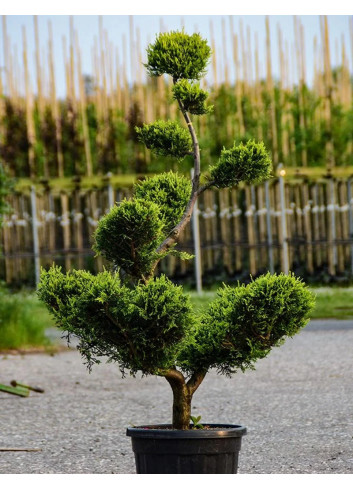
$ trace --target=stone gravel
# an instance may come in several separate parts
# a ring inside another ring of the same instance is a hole
[[[244,424],[249,432],[243,439],[239,463],[239,474],[312,474],[353,474],[353,321],[313,321],[306,329],[258,363],[256,370],[237,374],[230,379],[210,372],[194,397],[193,414],[202,416],[203,422]],[[22,448],[41,449],[35,452],[0,451],[0,474],[8,474],[92,473],[99,474],[123,474],[136,473],[130,438],[125,436],[126,426],[170,422],[172,396],[170,388],[164,378],[121,378],[116,364],[100,364],[89,374],[76,349],[69,350],[55,354],[0,355],[0,383],[8,383],[13,379],[44,388],[45,394],[32,392],[27,399],[0,392],[0,448]]]

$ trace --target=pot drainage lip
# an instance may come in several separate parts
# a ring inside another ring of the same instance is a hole
[[[246,434],[246,427],[240,425],[203,423],[206,429],[174,430],[170,424],[149,425],[145,425],[127,428],[126,435],[131,437],[148,438],[206,438],[233,437],[239,437]]]

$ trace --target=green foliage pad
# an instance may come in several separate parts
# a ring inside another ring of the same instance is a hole
[[[180,126],[176,121],[166,121],[159,120],[150,124],[145,124],[141,127],[136,127],[136,131],[139,141],[145,144],[147,148],[162,156],[173,156],[180,160],[181,160],[187,155],[192,153],[192,143],[190,135],[188,131]]]
[[[172,89],[173,95],[174,100],[180,100],[183,105],[185,110],[195,115],[202,115],[210,113],[213,111],[213,106],[206,106],[205,102],[208,96],[209,95],[207,91],[201,89],[199,84],[194,83],[190,83],[188,80],[182,79],[175,84]]]
[[[95,240],[94,250],[113,263],[117,267],[121,267],[131,276],[139,278],[144,275],[149,275],[153,261],[157,258],[155,250],[164,238],[164,228],[165,226],[160,217],[159,207],[155,203],[147,201],[143,199],[132,199],[130,200],[125,200],[111,209],[109,213],[100,220],[94,236]]]
[[[254,141],[249,141],[245,144],[235,145],[229,150],[224,148],[221,153],[218,163],[210,168],[211,179],[215,181],[214,185],[219,188],[227,188],[238,184],[242,181],[249,183],[259,183],[271,177],[272,163],[263,143],[257,143]]]
[[[185,210],[188,201],[191,195],[191,181],[179,173],[169,172],[154,176],[136,184],[134,190],[136,198],[143,199],[155,203],[158,207],[160,217],[164,224],[167,232],[171,230],[180,220]]]
[[[80,339],[79,350],[89,367],[101,361],[101,357],[106,356],[109,361],[118,362],[122,374],[127,368],[133,374],[140,370],[145,374],[157,374],[159,369],[166,369],[174,365],[178,352],[182,347],[195,321],[189,297],[184,294],[182,288],[175,285],[164,276],[152,280],[146,285],[141,284],[132,289],[122,284],[117,274],[105,271],[95,276],[85,271],[73,271],[63,274],[60,268],[54,266],[48,272],[42,271],[38,292],[40,299],[45,302],[49,310],[54,317],[58,326],[68,332],[69,337],[73,334]]]
[[[187,368],[197,369],[202,368],[217,368],[221,373],[230,374],[238,370],[244,370],[252,367],[257,360],[266,356],[270,351],[272,347],[281,345],[286,337],[291,337],[307,324],[310,313],[314,306],[314,296],[302,281],[291,274],[272,275],[269,273],[251,282],[248,286],[242,285],[235,287],[225,286],[218,291],[218,297],[210,304],[208,309],[201,317],[200,324],[195,334],[193,343],[188,346],[182,356],[185,360]]]
[[[207,42],[198,34],[189,35],[182,31],[172,31],[167,33],[162,33],[158,35],[154,43],[149,45],[147,49],[147,55],[148,61],[145,65],[150,76],[159,76],[165,74],[171,75],[175,80],[182,79],[200,79],[206,72],[206,67],[209,61],[211,54],[211,50]]]

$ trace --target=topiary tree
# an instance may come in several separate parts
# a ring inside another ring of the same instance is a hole
[[[200,317],[194,312],[188,295],[165,276],[155,277],[156,266],[162,258],[171,253],[177,253],[175,246],[181,233],[189,221],[197,198],[205,189],[230,187],[242,181],[249,183],[261,182],[271,176],[271,160],[263,144],[252,141],[222,150],[219,159],[202,182],[200,172],[200,148],[190,114],[199,115],[208,113],[213,109],[206,105],[207,93],[200,88],[198,81],[205,73],[212,52],[206,41],[198,34],[188,35],[184,31],[160,34],[147,50],[147,70],[151,76],[171,75],[173,79],[173,97],[177,102],[186,124],[186,129],[174,121],[159,121],[136,128],[139,140],[156,153],[173,156],[180,160],[191,155],[194,163],[194,175],[191,182],[179,173],[170,172],[154,176],[136,184],[133,197],[116,205],[100,220],[95,235],[95,251],[113,263],[112,270],[93,275],[85,271],[70,271],[65,274],[56,266],[42,273],[38,293],[54,316],[59,327],[79,338],[78,348],[90,369],[104,357],[118,364],[123,375],[128,371],[134,375],[139,371],[146,375],[164,376],[173,390],[173,429],[189,429],[192,396],[210,369],[215,368],[222,374],[231,375],[237,371],[252,368],[257,360],[266,356],[274,346],[278,346],[305,326],[314,302],[311,294],[302,282],[291,274],[265,275],[247,285],[220,288],[217,297]],[[181,258],[191,258],[183,253]]]

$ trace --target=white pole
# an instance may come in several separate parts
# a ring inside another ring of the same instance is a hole
[[[265,182],[265,188],[266,211],[266,216],[267,238],[268,250],[269,266],[269,270],[272,275],[274,272],[274,268],[273,245],[272,231],[271,218],[271,207],[270,203],[269,184],[268,180],[266,181]]]
[[[108,188],[107,186],[108,192],[108,199],[109,211],[114,205],[114,191],[112,186],[111,179],[112,174],[110,171],[108,174],[107,172],[108,184]]]
[[[351,265],[351,274],[353,274],[353,222],[352,203],[352,199],[351,178],[349,178],[347,182],[347,188],[348,206],[349,226],[349,235],[350,245]]]
[[[336,217],[335,213],[336,213],[335,191],[335,187],[333,178],[331,178],[329,182],[330,188],[330,201],[329,208],[331,212],[331,230],[332,242],[333,258],[333,262],[334,266],[337,266],[337,246],[334,244],[336,239]]]
[[[285,188],[284,181],[285,171],[283,167],[283,164],[279,164],[278,168],[279,170],[279,178],[280,194],[281,216],[282,241],[282,269],[285,274],[289,274],[289,266],[288,249],[287,232],[286,211],[285,192]]]
[[[35,282],[36,286],[38,285],[40,278],[40,253],[38,235],[37,207],[36,202],[36,198],[35,187],[31,185],[31,203],[32,225],[33,249],[34,256]]]
[[[202,279],[201,256],[200,238],[199,225],[199,212],[197,199],[193,208],[192,219],[192,225],[194,245],[195,263],[195,274],[197,291],[198,295],[202,293]],[[194,174],[194,170],[192,167],[191,172],[191,177],[193,180]]]

